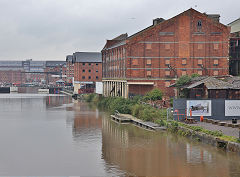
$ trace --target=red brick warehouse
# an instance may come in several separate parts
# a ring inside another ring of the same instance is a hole
[[[170,19],[166,20],[159,18],[153,20],[153,25],[128,37],[126,33],[111,40],[107,40],[106,44],[102,50],[103,66],[103,87],[105,96],[120,96],[127,97],[133,95],[143,95],[154,88],[158,88],[162,90],[168,98],[174,96],[173,88],[168,88],[169,85],[175,82],[177,78],[183,75],[190,75],[194,73],[201,75],[207,75],[211,76],[218,75],[228,75],[228,42],[230,31],[229,27],[219,23],[219,15],[208,15],[197,11],[193,9],[190,9]]]
[[[86,93],[84,92],[90,93],[94,92],[94,90],[96,86],[96,82],[102,82],[102,64],[101,53],[99,52],[76,52],[74,53],[73,53],[74,73],[74,93]]]

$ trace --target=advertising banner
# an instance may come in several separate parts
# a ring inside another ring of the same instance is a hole
[[[190,108],[192,112],[192,116],[210,116],[212,115],[211,108],[211,100],[187,100],[187,116],[190,116]]]
[[[240,116],[240,100],[225,100],[225,116]]]

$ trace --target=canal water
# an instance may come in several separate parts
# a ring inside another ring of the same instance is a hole
[[[100,111],[96,108],[92,107],[85,103],[72,100],[70,96],[58,95],[17,94],[0,94],[0,176],[31,176],[35,175],[42,176],[130,176],[190,176],[202,177],[204,176],[219,177],[240,177],[240,159],[238,155],[234,153],[228,153],[210,146],[196,142],[192,142],[186,139],[163,132],[154,132],[146,131],[132,125],[120,125],[110,120],[108,114]]]

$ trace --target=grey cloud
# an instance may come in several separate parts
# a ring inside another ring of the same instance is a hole
[[[158,17],[162,17],[166,19],[170,18],[192,7],[201,12],[214,13],[220,13],[222,22],[226,24],[240,17],[238,13],[238,8],[240,4],[239,0],[222,1],[212,0],[214,1],[200,0],[169,0],[167,1],[159,0],[72,0],[0,0],[0,60],[11,59],[24,59],[28,58],[39,59],[49,59],[64,60],[66,55],[78,51],[101,51],[106,39],[110,39],[122,33],[128,32],[130,35],[152,24],[152,19]]]

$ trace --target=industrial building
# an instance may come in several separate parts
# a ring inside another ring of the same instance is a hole
[[[102,62],[101,53],[99,52],[77,52],[73,53],[74,73],[74,93],[77,94],[88,93],[92,93],[95,91],[96,87],[96,82],[102,82]]]
[[[154,19],[152,25],[130,36],[123,34],[111,40],[107,40],[106,44],[102,50],[103,68],[103,92],[104,96],[121,96],[126,98],[135,95],[143,95],[154,88],[158,88],[162,90],[167,98],[171,97],[175,95],[173,88],[169,88],[168,86],[175,83],[176,79],[183,75],[189,75],[196,73],[202,76],[216,76],[229,74],[228,64],[229,40],[230,28],[220,23],[219,20],[220,15],[216,14],[209,14],[201,13],[191,8],[174,17],[167,20],[160,18]]]
[[[234,21],[227,25],[231,27],[230,43],[229,52],[229,71],[231,75],[235,76],[239,76],[240,74],[240,18]]]

